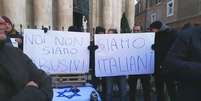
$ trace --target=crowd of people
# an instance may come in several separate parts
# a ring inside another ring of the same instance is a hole
[[[157,101],[166,101],[165,90],[165,83],[167,87],[167,88],[171,101],[176,101],[176,81],[166,78],[166,77],[162,72],[162,64],[168,52],[168,51],[176,38],[177,34],[177,32],[173,29],[167,26],[161,22],[160,21],[156,21],[151,24],[149,29],[151,30],[147,31],[143,31],[141,26],[137,25],[134,26],[132,33],[154,32],[156,33],[155,40],[155,44],[151,47],[155,52],[155,73],[153,76],[155,81],[155,85],[157,96]],[[136,95],[137,89],[138,79],[140,79],[142,85],[144,98],[144,101],[151,101],[152,99],[151,92],[152,94],[152,88],[151,79],[152,75],[140,75],[136,76],[134,75],[130,75],[132,76],[107,77],[101,78],[101,80],[102,81],[98,81],[100,78],[98,78],[94,77],[94,85],[98,85],[100,82],[103,88],[102,94],[104,101],[113,101],[113,85],[117,84],[119,91],[119,95],[120,101],[136,101]],[[108,32],[105,32],[105,29],[101,27],[97,27],[95,33],[98,34],[112,34],[117,33],[117,29],[109,29]],[[127,89],[128,87],[129,85],[129,90]]]
[[[137,90],[138,80],[140,80],[142,85],[143,91],[144,101],[152,101],[152,95],[153,91],[156,91],[157,101],[166,101],[166,92],[167,92],[171,101],[201,101],[201,88],[200,86],[201,82],[200,78],[201,74],[201,28],[198,26],[194,26],[189,24],[184,26],[181,30],[176,30],[166,25],[160,21],[155,21],[150,25],[149,29],[143,31],[141,25],[135,25],[133,28],[132,33],[155,32],[155,44],[153,44],[151,48],[155,51],[155,71],[154,75],[139,75],[107,77],[99,78],[95,77],[95,50],[99,47],[94,44],[93,39],[89,48],[90,52],[90,68],[93,70],[91,74],[92,78],[91,82],[94,86],[100,92],[103,101],[115,101],[113,97],[114,95],[114,90],[117,90],[118,97],[120,101],[137,101],[136,96]],[[13,37],[18,44],[18,48],[22,50],[23,48],[23,36],[18,33],[15,29],[10,19],[5,16],[1,16],[0,19],[0,101],[51,101],[52,97],[51,78],[43,71],[38,69],[26,55],[21,51],[13,47],[11,40]],[[97,34],[116,34],[119,32],[115,29],[110,29],[107,31],[102,27],[96,27],[95,32]],[[81,30],[74,26],[69,27],[69,31],[73,31],[80,32]],[[154,78],[154,83],[152,84],[151,79]],[[155,90],[153,88],[153,84],[156,86],[154,86]]]
[[[197,101],[201,100],[200,93],[201,89],[197,86],[200,84],[199,77],[200,73],[199,71],[200,61],[201,57],[199,57],[199,52],[200,46],[199,48],[200,41],[197,40],[201,38],[200,33],[201,28],[197,25],[186,24],[181,30],[177,30],[170,27],[166,25],[160,21],[154,21],[148,29],[143,31],[141,25],[134,25],[132,33],[155,32],[155,44],[151,47],[155,52],[155,71],[154,75],[142,75],[134,76],[136,75],[126,76],[108,77],[98,78],[94,77],[93,80],[94,85],[102,85],[102,94],[104,101],[114,101],[113,94],[115,89],[114,85],[118,85],[118,98],[122,101],[137,101],[137,87],[138,81],[140,79],[143,90],[144,101],[152,101],[154,91],[156,94],[156,101],[167,101],[167,92],[170,101]],[[97,27],[95,33],[98,34],[112,34],[117,33],[117,29],[110,29],[106,32],[104,28],[100,27]],[[191,57],[192,51],[195,51],[193,57]],[[195,43],[191,43],[193,39],[191,38],[196,38],[194,42]],[[180,48],[188,48],[184,50],[180,50]],[[152,78],[154,78],[154,82],[150,82]],[[186,38],[181,40],[180,37],[185,37]],[[197,35],[193,36],[194,32]],[[176,42],[180,40],[180,43]],[[178,54],[178,52],[182,52]],[[94,67],[93,65],[90,67]],[[153,86],[154,83],[154,88]]]

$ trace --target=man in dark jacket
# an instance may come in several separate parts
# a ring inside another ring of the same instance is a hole
[[[167,67],[167,70],[170,75],[174,75],[177,80],[179,81],[177,101],[201,101],[201,28],[195,27],[193,28],[188,28],[186,29],[180,33],[179,34],[177,39],[173,46],[169,52],[165,63]]]
[[[172,45],[176,38],[176,31],[175,31],[172,29],[167,27],[166,25],[159,21],[154,21],[150,26],[151,31],[156,32],[155,39],[155,43],[152,48],[155,50],[155,79],[156,85],[157,101],[165,101],[165,99],[164,84],[166,84],[168,92],[168,93],[170,96],[171,101],[175,101],[176,92],[176,88],[174,80],[167,79],[165,74],[163,74],[162,69],[162,65],[166,56],[168,52],[168,51]]]
[[[5,43],[6,37],[4,24],[2,22],[0,17],[0,101],[51,101],[52,99],[53,92],[51,86],[51,81],[50,77],[46,75],[43,71],[38,69],[26,55],[21,51],[15,48],[5,45]]]

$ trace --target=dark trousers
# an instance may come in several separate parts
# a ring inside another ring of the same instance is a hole
[[[128,101],[128,97],[127,86],[127,81],[126,77],[122,76],[117,76],[119,77],[107,77],[105,78],[106,82],[106,89],[107,87],[106,92],[106,96],[107,94],[106,98],[107,99],[103,101],[115,101],[113,98],[113,85],[116,83],[118,85],[119,91],[118,91],[120,95],[119,95],[118,99],[119,97],[120,101]]]
[[[201,101],[201,88],[199,84],[194,84],[191,82],[189,82],[193,84],[184,84],[186,83],[182,84],[179,84],[178,89],[178,91],[176,101]]]
[[[146,76],[129,76],[129,81],[128,81],[130,89],[129,92],[129,97],[130,101],[136,101],[136,92],[137,80],[140,79],[142,84],[144,97],[144,101],[151,101],[151,85],[150,81],[151,77],[148,75]]]
[[[171,79],[166,76],[161,73],[160,69],[156,71],[154,76],[155,78],[155,82],[157,97],[157,101],[166,101],[165,96],[165,89],[164,91],[165,84],[166,84],[168,95],[170,96],[170,100],[172,101],[176,101],[176,80]],[[171,75],[170,73],[169,75]]]

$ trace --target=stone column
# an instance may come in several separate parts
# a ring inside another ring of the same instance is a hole
[[[132,29],[134,25],[135,13],[135,0],[126,0],[126,13],[129,25],[131,29]]]
[[[112,9],[113,17],[113,23],[112,27],[116,29],[117,29],[118,32],[120,32],[121,26],[122,10],[122,0],[113,0],[113,11]]]
[[[111,28],[116,29],[117,29],[119,33],[120,31],[121,18],[122,14],[122,0],[103,0],[103,24],[106,29],[107,30]]]
[[[126,11],[126,1],[128,0],[122,0],[122,13]]]
[[[95,9],[96,13],[96,26],[101,26],[102,24],[102,14],[104,14],[100,11],[102,11],[102,6],[101,8],[102,4],[102,0],[96,0],[96,6],[95,4],[96,8],[96,11]]]
[[[9,17],[12,21],[15,26],[15,27],[19,32],[20,27],[20,23],[21,24],[25,26],[27,25],[26,20],[26,0],[3,0],[2,3],[4,10],[3,8],[4,12],[3,10],[5,16]]]
[[[4,15],[3,14],[3,0],[0,0],[0,16]]]
[[[113,7],[112,9],[113,4],[113,0],[103,0],[103,26],[105,27],[106,31],[111,28],[112,28],[113,18],[113,12],[112,14]]]
[[[58,25],[59,29],[62,29],[63,26],[65,29],[68,29],[68,27],[73,25],[73,0],[57,0],[58,4],[57,2],[58,6],[57,4],[58,10],[57,8],[58,13],[57,17],[58,15]]]
[[[97,9],[96,4],[97,6],[97,0],[89,0],[89,23],[90,27],[89,25],[90,31],[92,34],[95,30],[95,28],[97,24],[97,16],[96,18],[97,13]]]
[[[33,0],[26,0],[26,15],[27,25],[31,28],[35,27],[33,25],[34,21],[33,23],[34,18],[33,9]],[[27,26],[23,26],[23,28],[27,28]]]
[[[35,25],[39,28],[41,28],[41,26],[46,26],[44,27],[52,26],[53,22],[53,16],[52,9],[53,9],[52,7],[53,3],[52,5],[52,0],[33,0],[34,16],[34,25]]]
[[[103,1],[101,0],[90,0],[89,7],[90,5],[89,13],[90,17],[89,15],[90,19],[89,17],[90,22],[89,20],[90,26],[90,32],[94,31],[93,30],[94,27],[94,29],[98,26],[103,26],[103,20],[102,22],[103,17],[102,19],[103,15],[103,10],[102,5]]]
[[[93,6],[94,8],[93,4],[93,0],[89,0],[89,29],[92,34],[93,32],[93,16],[94,18],[93,11]]]

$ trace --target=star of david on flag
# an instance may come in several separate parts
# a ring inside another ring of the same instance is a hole
[[[68,99],[71,99],[76,96],[80,96],[82,95],[78,94],[80,92],[73,92],[72,89],[63,89],[65,90],[61,92],[57,92],[58,94],[57,98],[58,97],[64,97]]]

